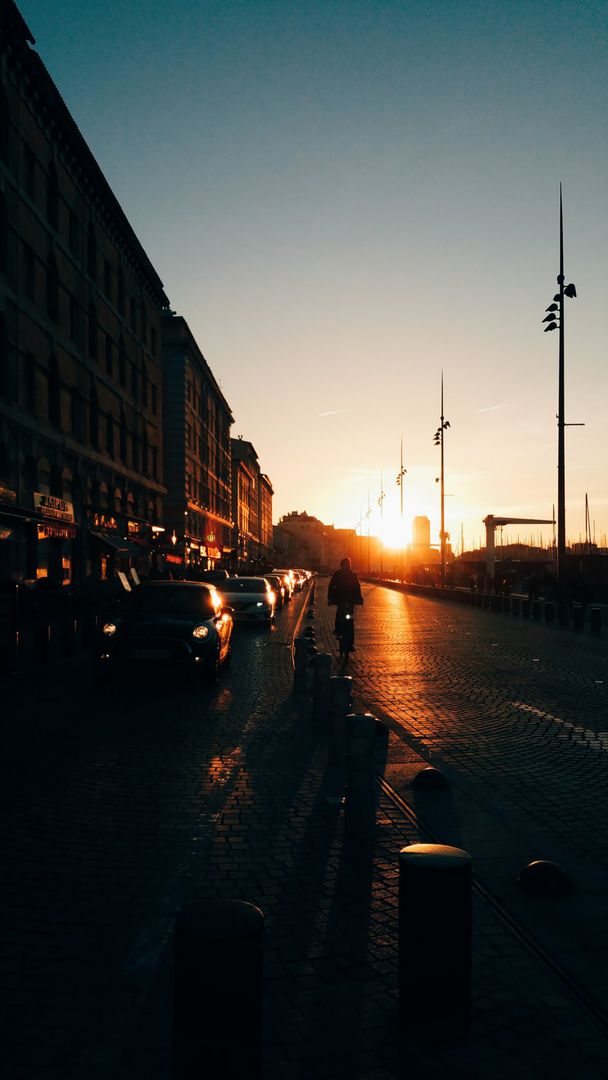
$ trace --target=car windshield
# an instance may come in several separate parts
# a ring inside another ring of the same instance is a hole
[[[149,587],[141,586],[136,589],[130,599],[129,610],[139,613],[165,614],[171,616],[181,616],[205,619],[213,618],[215,611],[209,590],[203,586],[198,587],[166,586]]]
[[[237,578],[235,579],[229,579],[222,588],[222,592],[231,594],[246,593],[265,593],[267,590],[267,585],[265,580],[260,578]]]

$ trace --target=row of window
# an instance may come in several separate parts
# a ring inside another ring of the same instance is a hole
[[[81,254],[83,227],[76,212],[62,199],[55,162],[51,159],[46,169],[42,167],[30,145],[23,140],[22,147],[22,164],[20,179],[23,190],[31,202],[44,212],[47,223],[57,233],[62,221],[67,216],[66,238],[68,247],[74,257],[80,260]],[[109,302],[116,305],[119,313],[123,318],[128,315],[133,333],[140,332],[141,340],[148,344],[153,355],[158,356],[158,335],[155,327],[148,324],[145,302],[127,294],[122,266],[115,270],[111,262],[99,249],[95,225],[89,220],[85,236],[84,266],[88,275],[98,287],[102,287]],[[10,121],[5,90],[0,87],[0,158],[10,169]],[[0,207],[0,220],[7,217]]]

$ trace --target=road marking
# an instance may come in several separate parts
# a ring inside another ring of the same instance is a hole
[[[557,717],[550,713],[544,711],[522,702],[510,702],[512,706],[522,711],[559,725],[571,731],[574,735],[573,742],[588,746],[590,741],[595,744],[598,750],[605,752],[608,748],[608,732],[592,730]]]

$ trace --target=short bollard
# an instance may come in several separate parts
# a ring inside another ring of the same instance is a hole
[[[293,685],[294,693],[304,693],[306,689],[308,654],[310,643],[309,638],[305,637],[300,637],[295,639],[294,648],[294,681]]]
[[[401,849],[399,857],[399,1014],[402,1024],[413,1026],[430,1025],[456,1034],[466,1031],[470,1027],[472,990],[472,864],[470,855],[462,849],[436,844],[415,844]]]
[[[331,658],[329,654],[320,652],[310,661],[313,665],[313,720],[318,723],[326,723],[329,717],[330,701]]]
[[[344,765],[346,753],[346,715],[350,712],[352,705],[352,676],[332,676],[329,681],[330,705],[330,719],[328,761],[329,766]]]
[[[583,629],[584,623],[584,608],[582,604],[578,603],[573,603],[573,625],[575,629]]]
[[[590,632],[594,634],[598,634],[601,632],[602,624],[602,611],[600,607],[592,606],[590,609]]]
[[[375,776],[374,743],[376,732],[376,718],[368,713],[363,714],[350,714],[346,715],[347,777],[345,825],[350,836],[362,837],[373,835],[375,827],[376,791],[374,780]]]
[[[314,641],[316,635],[315,630],[313,626],[307,626],[303,630],[302,636],[312,639]]]
[[[256,905],[238,900],[209,900],[186,907],[176,915],[174,952],[173,1059],[172,1080],[200,1080],[205,1076],[236,1080],[246,1077],[255,1080],[261,1076],[262,978],[264,916]]]

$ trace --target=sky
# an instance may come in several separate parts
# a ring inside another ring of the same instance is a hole
[[[542,320],[556,290],[559,267],[559,184],[563,183],[566,280],[576,283],[578,298],[568,301],[565,319],[565,401],[566,435],[566,521],[568,540],[585,539],[585,495],[596,541],[608,532],[608,368],[604,333],[608,276],[608,4],[599,0],[170,0],[19,0],[38,51],[161,279],[173,309],[185,317],[234,412],[233,436],[250,439],[274,488],[274,520],[292,510],[309,512],[329,524],[382,534],[387,543],[410,542],[412,517],[427,514],[436,543],[440,518],[439,452],[432,439],[439,424],[441,375],[444,379],[446,525],[456,550],[480,544],[486,514],[551,519],[557,499],[558,334],[543,332]],[[502,540],[552,539],[552,526],[511,526]],[[403,518],[397,484],[402,440],[405,469]]]

